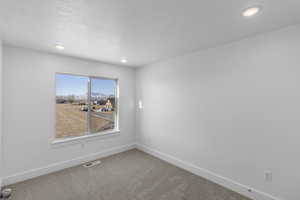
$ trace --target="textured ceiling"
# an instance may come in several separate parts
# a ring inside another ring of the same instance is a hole
[[[120,64],[121,58],[126,57],[128,61],[127,66],[141,66],[171,57],[237,40],[255,34],[268,31],[300,22],[300,0],[195,0],[0,0],[0,31],[2,39],[8,44],[64,54],[107,62]],[[245,8],[253,5],[263,5],[263,10],[259,15],[249,19],[241,18],[241,11]],[[57,42],[65,46],[65,51],[57,51],[54,46]]]

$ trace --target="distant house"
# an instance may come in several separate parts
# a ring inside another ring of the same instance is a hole
[[[104,107],[102,108],[101,109],[102,112],[108,112],[113,111],[113,107],[110,101],[111,100],[107,100],[107,101]]]

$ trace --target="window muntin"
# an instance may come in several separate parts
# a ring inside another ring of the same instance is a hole
[[[117,129],[117,80],[97,77],[91,77],[66,74],[58,74],[56,76],[56,131],[55,138],[58,139],[74,137],[78,137],[90,134],[99,133],[105,131]]]

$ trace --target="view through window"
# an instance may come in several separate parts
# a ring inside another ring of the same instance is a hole
[[[56,74],[56,138],[64,138],[82,136],[88,134],[98,133],[103,131],[115,129],[116,127],[116,118],[117,106],[116,97],[117,89],[117,81],[113,79],[109,79],[103,78],[82,76],[66,74]]]

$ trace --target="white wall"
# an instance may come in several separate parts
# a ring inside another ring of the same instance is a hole
[[[2,73],[3,69],[2,60],[2,41],[0,38],[0,187],[1,189],[2,181],[2,150],[2,133],[3,129],[2,122],[3,117],[1,116],[3,115],[2,108],[2,92],[3,84],[2,80],[3,75]]]
[[[4,135],[3,139],[4,147],[4,176],[8,177],[51,165],[100,152],[124,145],[135,143],[135,73],[134,69],[126,67],[119,67],[106,64],[50,54],[19,48],[4,46],[3,51],[3,57],[4,65],[3,74],[5,83],[3,92],[4,130]],[[113,77],[119,79],[120,93],[120,134],[112,137],[93,139],[83,146],[79,144],[63,146],[58,148],[51,146],[51,139],[55,133],[54,125],[55,113],[55,72],[61,72],[96,76]]]
[[[149,148],[174,157],[256,189],[286,200],[298,200],[300,196],[299,186],[300,182],[300,162],[299,158],[300,152],[300,54],[300,25],[298,25],[223,46],[171,59],[142,68],[137,73],[137,100],[142,99],[144,108],[140,111],[138,128],[139,142]],[[273,172],[273,179],[272,183],[264,181],[264,173],[267,169]]]

